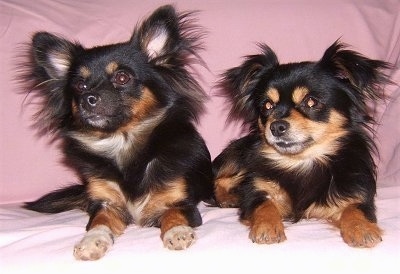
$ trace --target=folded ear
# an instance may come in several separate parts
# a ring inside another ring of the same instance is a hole
[[[70,67],[72,59],[76,52],[81,46],[77,44],[72,43],[64,39],[49,33],[45,32],[38,32],[33,36],[32,41],[32,57],[37,69],[42,69],[41,73],[42,71],[46,74],[40,73],[41,78],[56,79],[60,80],[66,77],[66,75]]]
[[[193,29],[189,30],[192,26],[189,18],[191,13],[181,14],[177,14],[173,6],[169,5],[160,7],[156,10],[138,27],[136,29],[131,39],[132,42],[139,46],[142,51],[146,53],[150,61],[154,60],[158,63],[165,63],[169,57],[175,57],[185,51],[189,51],[189,53],[194,53],[198,46],[197,42],[200,37],[190,36],[194,34]]]
[[[326,50],[321,60],[319,61],[320,65],[329,70],[338,78],[343,80],[347,80],[350,85],[354,88],[357,94],[352,95],[366,97],[373,99],[380,98],[382,95],[382,85],[390,83],[389,77],[385,74],[385,70],[389,69],[392,67],[389,63],[379,60],[370,59],[354,51],[346,50],[346,45],[342,43],[338,40]]]
[[[246,56],[245,60],[240,66],[227,70],[222,76],[220,83],[223,93],[223,95],[227,97],[231,104],[231,109],[229,115],[228,120],[244,119],[245,123],[254,121],[254,119],[257,119],[257,114],[255,102],[256,97],[256,85],[261,81],[261,76],[266,74],[274,68],[279,65],[279,64],[276,54],[266,44],[261,44],[260,47],[262,51],[262,54]]]

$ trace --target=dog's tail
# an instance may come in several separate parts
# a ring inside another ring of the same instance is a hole
[[[57,213],[71,210],[76,209],[80,209],[87,212],[88,205],[88,201],[87,196],[86,189],[84,185],[72,185],[67,187],[57,190],[43,196],[37,200],[30,202],[26,202],[23,206],[24,208],[35,211],[45,213]]]

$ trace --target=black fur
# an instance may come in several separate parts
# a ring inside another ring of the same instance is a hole
[[[225,201],[223,197],[219,201],[222,206],[239,206],[241,221],[248,221],[260,205],[271,198],[270,194],[255,187],[255,180],[277,184],[289,198],[288,202],[291,210],[282,217],[296,222],[311,212],[311,205],[325,209],[324,213],[329,220],[329,208],[338,207],[337,211],[338,217],[345,208],[344,201],[357,200],[356,205],[370,222],[376,222],[374,199],[376,191],[376,168],[373,158],[375,147],[370,131],[373,120],[369,112],[367,102],[384,97],[383,86],[391,82],[385,72],[391,65],[382,61],[369,59],[353,51],[345,49],[345,45],[337,41],[326,50],[321,60],[317,62],[307,62],[280,64],[274,52],[267,45],[261,45],[261,54],[248,56],[240,66],[228,70],[223,75],[220,86],[229,103],[230,113],[228,120],[233,121],[241,120],[250,130],[248,135],[232,142],[213,162],[214,175],[218,189],[218,181],[240,175],[239,182],[232,180],[230,187],[224,187],[231,197]],[[299,89],[306,90],[301,102],[295,102],[293,92],[303,93]],[[298,130],[293,129],[295,121],[300,121]],[[318,138],[313,138],[318,130],[322,132]],[[341,221],[336,217],[332,217],[333,221]],[[338,118],[332,119],[333,112]],[[334,127],[336,131],[329,132]]]
[[[202,48],[200,41],[203,35],[200,28],[195,24],[192,12],[177,14],[172,6],[165,6],[156,10],[151,16],[136,27],[130,40],[116,44],[86,48],[79,44],[46,32],[38,32],[33,36],[30,51],[31,60],[22,80],[29,83],[29,92],[41,98],[42,107],[35,118],[37,129],[44,134],[51,132],[63,141],[63,149],[67,164],[75,170],[82,180],[82,185],[75,185],[53,192],[33,202],[26,203],[25,207],[36,211],[53,213],[79,208],[88,212],[91,217],[87,228],[100,211],[119,201],[102,200],[91,192],[97,185],[92,181],[101,180],[115,184],[127,204],[139,201],[151,193],[156,194],[166,190],[176,181],[182,180],[186,185],[180,201],[163,201],[168,207],[181,209],[191,226],[201,225],[201,219],[196,206],[200,201],[212,198],[212,172],[210,155],[204,141],[197,131],[194,125],[202,111],[206,95],[198,83],[191,75],[191,65],[202,62],[197,52]],[[139,224],[159,227],[163,209],[158,212],[149,214]],[[114,211],[126,225],[135,220],[126,206],[117,206]]]

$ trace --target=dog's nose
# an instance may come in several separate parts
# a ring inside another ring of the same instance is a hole
[[[272,135],[276,137],[279,137],[283,135],[289,129],[290,125],[287,121],[282,120],[278,120],[271,123],[270,128]]]
[[[81,99],[81,103],[83,107],[88,108],[92,108],[96,107],[97,104],[99,100],[99,96],[96,94],[91,93],[87,93],[87,94],[82,95]]]

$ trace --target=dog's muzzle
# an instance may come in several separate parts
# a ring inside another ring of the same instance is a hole
[[[268,143],[274,147],[279,153],[286,154],[296,154],[301,152],[309,146],[312,142],[312,138],[308,136],[301,135],[294,133],[297,131],[293,131],[289,122],[284,120],[276,120],[270,124],[269,128],[269,132],[270,133],[266,132],[266,136]]]

